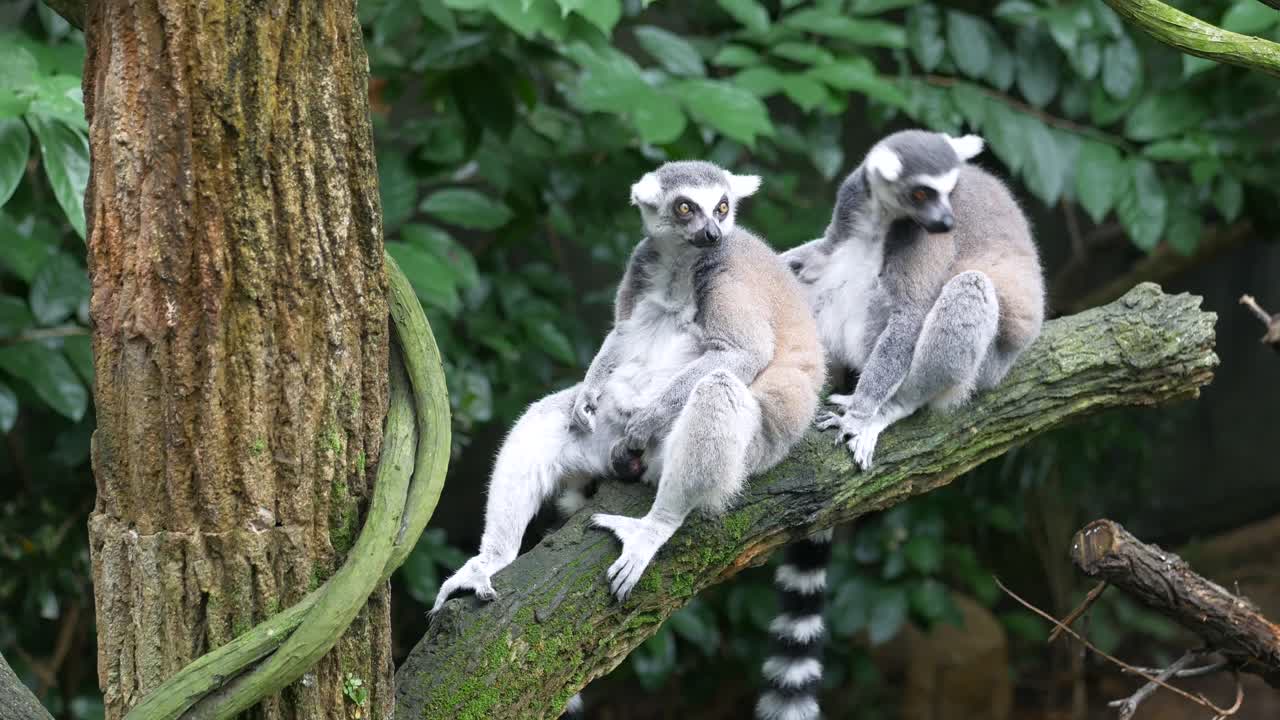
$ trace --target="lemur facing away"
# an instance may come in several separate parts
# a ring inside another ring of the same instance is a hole
[[[910,129],[884,137],[840,187],[833,216],[825,236],[782,254],[805,287],[830,364],[859,371],[858,383],[852,395],[830,395],[829,401],[843,409],[842,414],[827,412],[817,420],[820,428],[840,428],[839,442],[846,442],[860,468],[870,468],[878,437],[884,429],[926,405],[941,410],[962,406],[976,390],[993,388],[1039,334],[1043,320],[1045,294],[1041,266],[1028,221],[1008,189],[991,174],[966,162],[981,152],[984,142],[975,135],[960,137]]]
[[[633,185],[630,200],[639,207],[647,237],[635,248],[615,298],[615,323],[581,383],[535,402],[515,424],[498,454],[489,489],[480,551],[441,586],[433,612],[455,591],[470,590],[483,600],[497,597],[490,577],[516,558],[524,531],[541,503],[558,490],[576,491],[608,470],[658,483],[656,498],[648,514],[640,518],[597,514],[592,523],[613,532],[622,542],[621,555],[606,573],[615,597],[625,600],[658,550],[693,510],[722,511],[742,488],[745,478],[778,463],[812,423],[826,369],[816,329],[799,284],[774,252],[758,238],[734,225],[736,203],[758,190],[759,177],[735,175],[704,161],[666,162]]]

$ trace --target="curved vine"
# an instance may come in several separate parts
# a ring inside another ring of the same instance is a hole
[[[293,605],[222,646],[200,657],[151,692],[128,713],[125,720],[229,719],[299,678],[334,645],[378,585],[384,582],[404,562],[433,513],[445,480],[451,441],[450,414],[447,390],[439,352],[427,320],[407,278],[389,255],[385,255],[388,301],[396,345],[392,358],[390,401],[373,495],[363,529],[340,569],[323,584]]]

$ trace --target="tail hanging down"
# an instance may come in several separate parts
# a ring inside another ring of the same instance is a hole
[[[770,625],[773,647],[763,666],[766,688],[756,705],[756,719],[761,720],[815,720],[820,717],[818,697],[822,676],[822,652],[825,635],[823,612],[825,603],[826,573],[831,553],[832,530],[825,530],[790,545],[785,549],[784,560],[774,576],[782,611]]]

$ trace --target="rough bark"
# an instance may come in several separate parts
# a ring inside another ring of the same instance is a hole
[[[1280,688],[1280,626],[1264,617],[1252,603],[1201,576],[1177,555],[1139,540],[1117,523],[1098,519],[1076,533],[1070,554],[1076,567],[1089,576],[1103,579],[1196,634],[1231,661],[1239,670],[1259,675],[1273,687]]]
[[[379,204],[367,99],[367,62],[352,0],[270,3],[141,0],[88,4],[84,90],[93,162],[86,202],[98,426],[91,449],[98,499],[89,523],[97,610],[99,679],[109,719],[120,718],[144,693],[197,657],[301,598],[332,572],[353,541],[378,459],[387,400],[387,323]],[[333,651],[299,682],[249,713],[262,718],[385,717],[392,701],[388,591],[377,591]],[[363,709],[344,696],[343,677],[360,677],[371,696]]]
[[[0,720],[53,720],[39,701],[14,673],[1,654],[0,657]]]
[[[1046,324],[1043,336],[997,390],[980,396],[967,410],[954,415],[922,414],[895,426],[882,437],[873,471],[857,473],[845,448],[832,446],[833,434],[812,432],[778,468],[752,481],[735,509],[719,519],[691,518],[660,554],[629,601],[619,606],[609,597],[603,573],[617,555],[617,544],[608,534],[586,527],[592,511],[641,515],[652,501],[651,489],[606,482],[588,507],[494,578],[499,599],[483,605],[470,596],[448,602],[397,674],[397,713],[400,718],[532,718],[557,716],[571,694],[610,670],[700,590],[761,562],[777,547],[808,532],[840,523],[946,484],[961,473],[1065,421],[1109,407],[1156,404],[1193,396],[1213,377],[1213,314],[1198,311],[1199,299],[1187,295],[1169,296],[1147,283],[1110,305]]]
[[[1123,17],[1158,41],[1186,53],[1223,63],[1237,65],[1280,77],[1280,44],[1258,37],[1231,32],[1201,20],[1158,0],[1106,0],[1107,4]]]

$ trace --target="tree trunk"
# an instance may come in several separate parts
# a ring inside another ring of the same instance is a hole
[[[119,718],[146,693],[184,665],[302,597],[333,571],[355,538],[378,458],[388,390],[388,330],[379,203],[367,98],[367,62],[353,0],[195,4],[173,0],[89,3],[84,91],[93,162],[86,203],[98,425],[91,449],[98,498],[89,523],[97,613],[99,678],[109,720]],[[388,716],[392,695],[388,591],[377,591],[333,651],[301,681],[257,706],[251,717],[309,719]],[[348,674],[370,693],[362,708],[343,691]]]
[[[1043,335],[998,388],[978,396],[966,410],[952,414],[922,413],[895,426],[883,435],[876,454],[877,465],[868,473],[856,473],[847,449],[832,444],[833,433],[812,432],[781,465],[750,483],[733,511],[720,518],[691,518],[659,554],[627,603],[618,604],[609,594],[604,574],[619,552],[613,536],[587,526],[592,511],[642,515],[652,502],[652,489],[606,481],[590,505],[493,578],[499,598],[483,605],[470,596],[448,602],[397,673],[397,711],[402,718],[550,718],[558,716],[571,694],[612,669],[701,589],[765,561],[773,550],[788,541],[940,487],[971,468],[1066,421],[1109,407],[1152,405],[1197,395],[1215,367],[1213,314],[1200,311],[1198,297],[1163,295],[1155,285],[1143,284],[1111,305],[1047,323]]]

